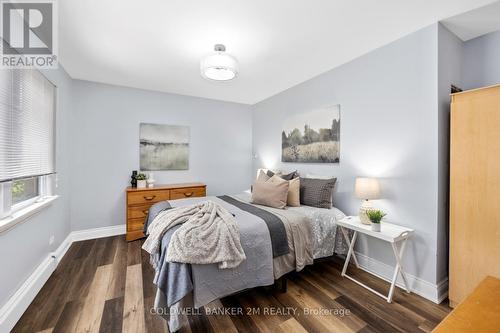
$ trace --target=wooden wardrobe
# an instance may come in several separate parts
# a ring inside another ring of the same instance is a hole
[[[488,275],[500,278],[500,85],[456,93],[451,96],[450,151],[450,252],[449,295],[450,305],[454,307],[463,300]]]

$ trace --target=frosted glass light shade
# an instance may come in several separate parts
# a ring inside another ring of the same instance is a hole
[[[356,178],[355,185],[355,193],[358,198],[366,200],[378,199],[380,196],[380,189],[379,182],[374,178],[362,178],[358,177],[360,178]]]
[[[201,60],[200,65],[201,75],[205,78],[218,81],[225,81],[233,79],[237,76],[238,72],[238,63],[236,59],[232,56],[228,54],[223,51],[217,51],[212,54],[208,56]]]

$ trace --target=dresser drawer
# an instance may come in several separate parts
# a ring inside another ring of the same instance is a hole
[[[149,208],[152,206],[150,205],[140,205],[138,206],[130,206],[129,205],[127,214],[128,213],[127,217],[130,219],[130,218],[134,219],[135,218],[145,218],[148,216]]]
[[[145,220],[144,218],[129,218],[127,222],[127,231],[143,231]]]
[[[190,188],[186,188],[176,189],[170,191],[170,198],[171,200],[187,198],[192,197],[202,197],[206,195],[206,192],[204,187],[194,187]]]
[[[143,191],[133,192],[128,194],[128,204],[131,205],[140,204],[155,203],[160,201],[169,200],[169,195],[170,191],[166,190],[149,190]]]

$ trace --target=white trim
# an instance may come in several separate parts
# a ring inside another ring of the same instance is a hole
[[[50,254],[51,258],[56,260],[56,267],[64,256],[70,247],[72,243],[72,242],[70,238],[71,232],[63,241],[55,251],[54,251]]]
[[[17,212],[21,211],[26,208],[32,205],[37,202],[41,202],[45,199],[39,195],[35,195],[37,196],[31,198],[17,203],[12,205],[11,208],[11,215],[15,214]]]
[[[0,309],[0,332],[7,332],[11,331],[43,286],[57,267],[59,263],[73,242],[90,239],[106,237],[125,234],[125,225],[118,225],[116,226],[106,227],[76,231],[71,232],[55,251],[49,254],[14,294]]]
[[[19,223],[20,223],[31,217],[50,205],[60,196],[54,195],[42,199],[38,198],[31,204],[19,210],[12,213],[11,215],[0,220],[0,233],[4,232],[10,229]]]
[[[405,272],[411,292],[419,295],[437,304],[441,303],[447,296],[448,292],[448,279],[447,277],[437,284],[431,283],[415,276]],[[377,260],[369,257],[364,254],[355,251],[359,264],[359,268],[384,280],[390,282],[392,278],[394,267],[391,266]],[[404,290],[404,282],[399,275],[396,281],[396,286]]]
[[[4,304],[0,310],[0,332],[10,332],[24,312],[28,307],[55,269],[57,265],[52,257],[48,256],[43,261],[28,278],[8,301]]]
[[[99,238],[108,237],[125,234],[126,232],[126,225],[120,225],[105,227],[90,229],[80,230],[71,232],[69,236],[72,242]]]
[[[437,284],[437,304],[439,304],[445,300],[448,296],[448,292],[449,282],[448,277],[446,277]]]

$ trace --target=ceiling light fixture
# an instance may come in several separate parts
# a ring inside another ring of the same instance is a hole
[[[214,47],[215,52],[207,56],[201,60],[200,65],[201,74],[204,78],[212,80],[221,81],[226,81],[234,79],[238,73],[238,63],[236,59],[232,56],[224,52],[226,49],[224,45],[220,44],[216,44]]]

